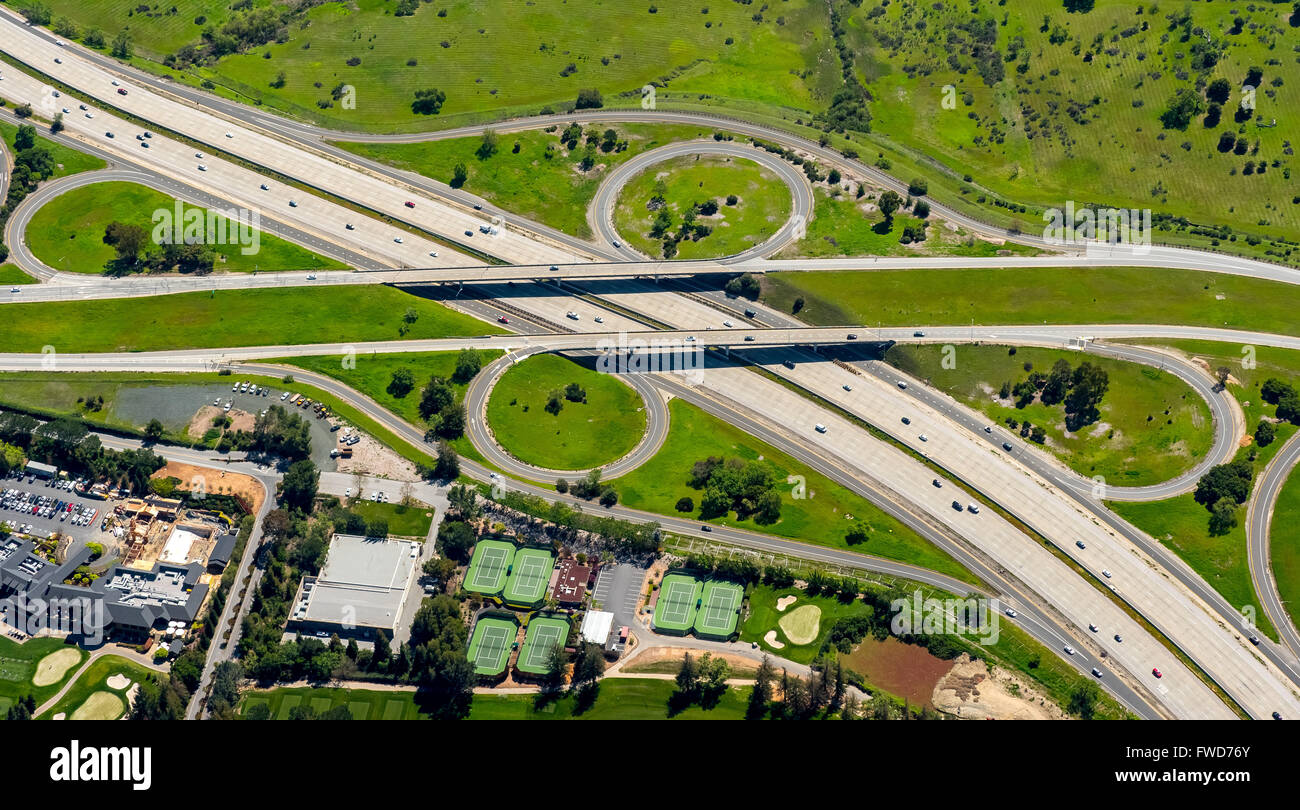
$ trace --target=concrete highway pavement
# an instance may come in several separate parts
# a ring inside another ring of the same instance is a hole
[[[198,191],[185,184],[176,182],[162,175],[131,169],[108,169],[78,174],[43,183],[13,211],[5,227],[5,242],[11,249],[10,260],[28,273],[43,281],[74,285],[95,284],[103,268],[87,268],[96,272],[89,274],[61,272],[47,266],[31,252],[27,245],[25,235],[32,219],[41,208],[56,198],[72,190],[107,182],[128,182],[146,186],[190,204],[219,212],[227,209],[224,199]],[[323,256],[355,266],[364,266],[371,261],[362,255],[331,242],[268,218],[260,218],[256,225],[260,231],[310,249]],[[38,292],[36,296],[15,296],[23,300],[40,299],[45,287],[29,288],[26,292]],[[305,266],[298,271],[298,275],[318,271],[315,267]],[[196,276],[194,288],[199,289],[202,277]]]
[[[1248,560],[1252,580],[1265,612],[1278,631],[1283,644],[1295,655],[1300,655],[1300,633],[1285,606],[1272,570],[1270,551],[1273,513],[1281,490],[1300,463],[1300,432],[1292,436],[1275,455],[1258,478],[1247,506],[1246,521]],[[1285,531],[1292,534],[1295,527],[1287,527]]]
[[[787,161],[757,147],[732,143],[700,140],[667,145],[638,155],[617,167],[603,179],[588,210],[588,219],[593,231],[603,243],[630,259],[645,258],[619,235],[612,220],[619,195],[628,181],[647,169],[674,158],[704,155],[748,160],[759,164],[784,182],[791,193],[792,209],[787,221],[769,238],[735,255],[720,259],[719,263],[731,263],[761,258],[771,254],[798,238],[812,216],[813,204],[813,191],[805,175]]]

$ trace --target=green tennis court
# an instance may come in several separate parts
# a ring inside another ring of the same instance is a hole
[[[477,543],[463,586],[470,591],[487,595],[495,595],[500,593],[506,581],[508,571],[515,554],[515,547],[510,543],[497,540],[482,540]]]
[[[503,595],[508,606],[531,607],[540,603],[545,594],[553,569],[553,558],[550,553],[539,549],[524,548],[515,552],[513,563],[503,591]]]
[[[670,573],[663,577],[653,619],[654,629],[683,635],[690,630],[695,621],[697,596],[699,585],[695,579],[687,575],[679,573]]]
[[[482,617],[476,623],[467,654],[468,659],[475,667],[476,675],[496,675],[504,672],[517,632],[517,626],[513,620],[494,617]]]
[[[539,675],[546,674],[549,670],[551,652],[556,645],[563,645],[569,636],[570,624],[562,619],[546,617],[535,617],[529,622],[525,640],[516,667],[519,671]]]
[[[743,590],[739,585],[725,581],[710,580],[704,584],[701,605],[695,620],[695,628],[698,635],[720,638],[729,637],[735,630],[738,623],[739,614],[738,610],[743,598]]]

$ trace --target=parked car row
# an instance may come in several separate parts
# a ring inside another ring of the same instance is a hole
[[[0,508],[21,514],[48,519],[57,519],[61,522],[70,520],[71,524],[79,526],[89,525],[99,513],[97,508],[82,505],[51,496],[10,488],[0,495]]]

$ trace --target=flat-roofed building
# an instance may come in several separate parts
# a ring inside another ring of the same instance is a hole
[[[335,535],[331,541],[326,560],[318,576],[303,578],[292,606],[288,626],[302,633],[324,633],[369,640],[381,629],[390,640],[394,637],[405,604],[419,570],[420,544],[413,542],[388,539],[378,540],[351,535]]]

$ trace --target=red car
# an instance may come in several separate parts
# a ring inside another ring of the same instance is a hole
[[[506,316],[502,316],[498,319],[500,323],[505,324],[509,324],[509,320]]]
[[[410,208],[414,208],[415,207],[415,203],[411,201],[407,201],[404,203],[406,207]]]
[[[118,88],[117,93],[124,96],[128,94],[128,91],[124,88]]]
[[[1152,671],[1153,676],[1159,679],[1162,675],[1161,671],[1157,668],[1153,668]]]

